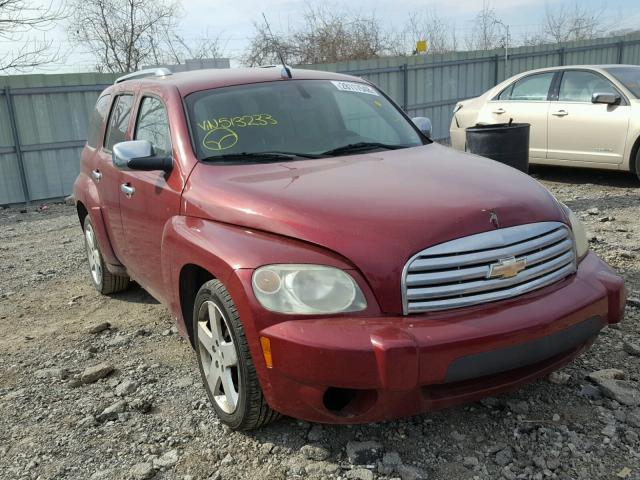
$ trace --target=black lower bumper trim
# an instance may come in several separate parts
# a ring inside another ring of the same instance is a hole
[[[460,358],[452,363],[448,369],[445,383],[457,382],[498,373],[523,367],[543,361],[584,344],[598,334],[605,324],[602,318],[596,316],[588,319],[565,330],[525,343],[491,351],[477,353]]]

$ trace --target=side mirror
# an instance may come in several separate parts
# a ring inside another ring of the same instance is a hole
[[[621,99],[620,95],[612,93],[593,93],[591,101],[595,104],[617,105],[621,103]]]
[[[155,155],[152,144],[146,140],[129,141],[121,142],[114,145],[112,153],[112,160],[115,167],[122,170],[154,171],[158,171],[170,172],[173,167],[173,161],[171,157]]]
[[[417,128],[427,137],[430,138],[432,133],[432,124],[430,119],[426,117],[415,117],[411,120]]]

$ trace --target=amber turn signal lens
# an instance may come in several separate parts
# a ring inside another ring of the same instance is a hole
[[[272,368],[273,366],[273,362],[271,352],[270,339],[266,337],[260,337],[260,342],[261,344],[266,365],[267,368]]]

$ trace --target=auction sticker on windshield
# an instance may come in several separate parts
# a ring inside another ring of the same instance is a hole
[[[372,95],[379,96],[378,92],[373,88],[367,85],[354,82],[336,81],[330,81],[334,86],[340,90],[352,92],[357,93],[362,93]]]

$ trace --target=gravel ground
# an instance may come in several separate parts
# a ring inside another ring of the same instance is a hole
[[[0,211],[0,479],[147,479],[260,479],[264,478],[427,479],[640,479],[640,402],[640,184],[631,175],[572,169],[538,168],[533,175],[582,217],[589,232],[591,247],[626,277],[629,294],[626,319],[618,328],[605,330],[590,351],[559,373],[509,394],[453,409],[391,422],[359,426],[321,426],[285,418],[258,432],[234,433],[222,426],[213,414],[199,379],[194,355],[186,341],[176,335],[169,312],[139,287],[107,298],[96,294],[89,282],[81,235],[73,207],[57,204],[7,208]]]

